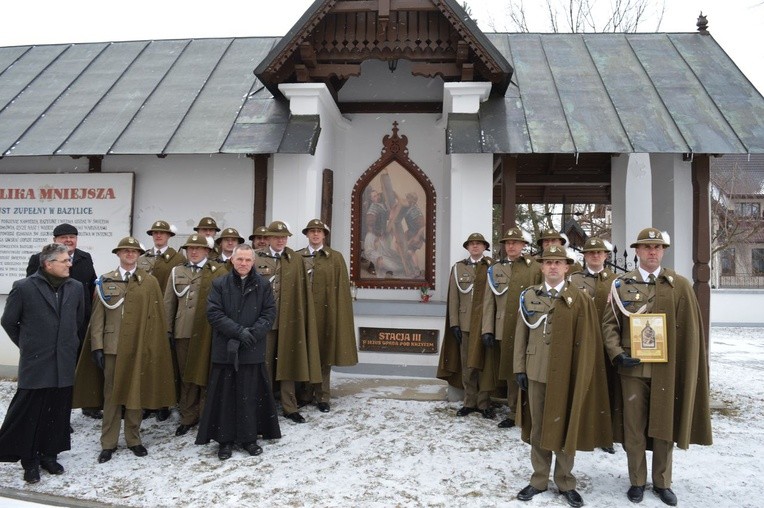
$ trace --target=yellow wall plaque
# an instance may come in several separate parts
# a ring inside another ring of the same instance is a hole
[[[630,319],[631,341],[631,356],[639,359],[645,363],[663,363],[668,362],[666,322],[666,315],[662,313],[658,314],[631,314]]]

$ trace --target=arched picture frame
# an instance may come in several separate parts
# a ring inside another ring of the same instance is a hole
[[[382,141],[383,147],[380,158],[362,174],[354,186],[351,201],[352,216],[351,227],[351,278],[357,287],[407,289],[434,288],[435,224],[435,189],[428,177],[408,156],[407,137],[398,135],[398,122],[393,122],[392,135],[385,135]]]

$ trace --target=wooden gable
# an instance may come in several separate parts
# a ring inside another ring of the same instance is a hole
[[[295,83],[324,82],[334,96],[349,78],[361,75],[361,62],[370,59],[389,61],[392,67],[400,58],[411,61],[412,75],[430,77],[441,76],[444,81],[480,81],[493,83],[493,92],[502,96],[511,79],[512,68],[501,54],[477,27],[455,0],[319,0],[314,3],[297,23],[255,70],[255,74],[274,95],[279,95],[277,84],[288,82]]]

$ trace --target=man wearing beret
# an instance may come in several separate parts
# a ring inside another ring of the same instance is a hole
[[[460,417],[479,411],[486,419],[496,417],[490,405],[490,392],[480,385],[480,375],[484,365],[486,351],[492,352],[479,346],[480,328],[488,267],[492,264],[493,260],[483,254],[491,247],[481,233],[471,233],[462,245],[468,252],[468,257],[455,263],[450,272],[447,305],[445,333],[438,366],[437,377],[448,381],[450,385],[464,390],[463,406],[455,413]]]
[[[520,296],[520,310],[516,328],[514,350],[514,370],[517,383],[521,390],[521,405],[518,409],[518,420],[522,429],[522,439],[531,445],[531,461],[533,472],[529,484],[518,493],[518,500],[527,501],[547,490],[553,454],[555,458],[554,482],[569,505],[576,508],[584,505],[583,500],[576,490],[576,479],[572,472],[576,451],[612,445],[612,431],[604,365],[602,338],[593,300],[566,281],[568,267],[573,263],[562,246],[552,245],[544,250],[540,257],[543,282],[525,289]]]
[[[353,310],[349,277],[346,263],[341,253],[330,248],[325,244],[329,229],[320,219],[312,219],[301,232],[308,238],[308,246],[298,251],[304,262],[314,308],[322,310],[315,315],[321,361],[322,383],[311,385],[302,395],[302,400],[308,402],[314,398],[320,412],[330,412],[330,379],[332,366],[352,366],[358,363]]]
[[[174,405],[176,401],[172,356],[166,333],[167,325],[162,293],[156,278],[136,266],[138,257],[145,252],[138,241],[132,237],[124,237],[112,252],[119,258],[119,267],[101,276],[97,281],[96,297],[90,324],[76,369],[73,406],[78,407],[90,407],[103,405],[100,463],[109,461],[117,448],[122,418],[127,446],[136,456],[143,457],[148,453],[141,441],[140,428],[143,408],[154,409]]]
[[[540,265],[531,255],[522,253],[531,241],[530,235],[516,226],[508,229],[500,241],[503,247],[503,257],[492,265],[488,270],[485,291],[481,328],[481,346],[493,350],[487,353],[492,359],[483,370],[484,386],[492,392],[498,384],[498,380],[506,380],[509,411],[508,416],[497,425],[501,428],[512,428],[515,424],[518,387],[514,379],[513,363],[516,325],[518,317],[519,295],[524,289],[541,281]]]
[[[707,353],[699,305],[690,282],[672,270],[661,266],[665,250],[670,244],[667,234],[655,228],[645,228],[632,245],[639,260],[638,268],[621,276],[612,282],[609,304],[605,308],[602,330],[608,356],[617,367],[621,383],[622,407],[613,408],[616,415],[622,410],[622,418],[615,420],[615,440],[623,443],[626,451],[630,485],[626,497],[635,504],[642,501],[647,479],[646,449],[652,449],[652,480],[654,492],[666,505],[677,505],[677,498],[672,489],[672,461],[674,442],[681,449],[688,449],[690,444],[710,445],[712,441],[710,419]],[[632,317],[645,313],[663,315],[666,333],[666,357],[659,362],[643,362],[632,349]]]
[[[306,419],[299,413],[295,389],[295,382],[321,383],[321,361],[313,300],[310,295],[305,267],[301,257],[286,245],[291,232],[283,221],[273,221],[268,227],[269,247],[256,252],[255,266],[256,272],[270,282],[276,305],[276,317],[266,339],[266,365],[270,378],[280,383],[280,398],[284,416],[295,423],[304,423]]]

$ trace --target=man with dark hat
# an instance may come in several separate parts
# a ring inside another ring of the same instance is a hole
[[[266,364],[271,380],[279,381],[282,410],[285,417],[296,423],[305,423],[304,417],[299,413],[295,390],[295,382],[321,383],[321,361],[313,300],[310,296],[306,271],[302,258],[286,245],[291,232],[283,221],[273,221],[268,227],[269,247],[256,252],[255,270],[270,282],[276,304],[276,316],[271,330],[267,335]]]
[[[574,252],[567,246],[568,242],[568,237],[552,228],[544,229],[536,242],[540,251],[554,245],[564,247],[567,255],[573,260],[573,263],[569,269],[568,273],[571,274],[581,271],[583,268],[579,262],[575,260]]]
[[[206,302],[213,280],[225,274],[227,270],[216,262],[208,260],[211,241],[198,233],[190,236],[182,247],[186,252],[187,262],[172,269],[164,296],[164,302],[168,323],[168,334],[174,344],[180,379],[180,389],[178,407],[181,419],[175,435],[180,436],[185,435],[199,420],[204,401],[210,366],[210,352],[212,331],[206,316]]]
[[[248,239],[252,242],[253,249],[258,250],[268,247],[269,244],[267,234],[269,229],[265,226],[258,226],[252,235],[250,235]]]
[[[40,467],[52,474],[62,474],[65,468],[57,462],[57,453],[70,449],[70,424],[72,389],[80,334],[85,322],[85,302],[82,284],[69,277],[71,264],[68,250],[65,245],[55,243],[45,246],[39,255],[40,267],[37,272],[26,278],[15,282],[8,296],[1,321],[2,326],[21,353],[18,370],[17,390],[8,408],[0,433],[0,461],[21,461],[25,481],[36,484],[40,479]]]
[[[153,247],[140,256],[138,260],[138,268],[139,268],[154,276],[158,281],[160,285],[160,289],[164,292],[171,271],[173,267],[185,263],[185,257],[167,244],[170,238],[175,236],[177,230],[174,225],[162,220],[156,220],[146,234],[153,238]]]
[[[245,241],[239,234],[237,230],[233,228],[226,228],[221,233],[219,237],[214,240],[219,254],[216,261],[221,264],[226,264],[229,271],[232,267],[229,261],[233,253],[234,248]]]
[[[302,395],[302,400],[308,402],[314,399],[320,412],[330,411],[330,379],[332,366],[352,366],[358,363],[353,310],[347,265],[341,253],[330,248],[325,244],[329,229],[320,219],[312,219],[301,232],[308,238],[308,246],[298,251],[304,262],[310,291],[315,309],[321,309],[315,316],[321,362],[322,383],[311,385]]]
[[[450,385],[464,390],[463,406],[456,412],[456,416],[466,416],[474,412],[480,412],[486,419],[495,417],[494,411],[490,406],[490,391],[485,389],[480,383],[480,374],[484,366],[486,352],[492,354],[493,350],[480,347],[480,330],[487,277],[487,271],[494,260],[485,256],[485,251],[490,250],[490,245],[481,233],[471,233],[463,244],[469,255],[453,265],[449,278],[445,332],[437,373],[437,377],[448,381]]]
[[[85,325],[82,330],[84,334],[92,312],[92,301],[95,287],[96,275],[91,254],[77,248],[78,240],[78,231],[76,227],[66,222],[55,227],[52,234],[54,243],[66,245],[72,264],[68,273],[71,278],[80,282],[83,286],[85,301]],[[36,273],[40,267],[39,254],[33,254],[29,260],[26,272],[27,276]],[[101,410],[97,408],[82,408],[83,415],[99,420],[102,416]],[[84,337],[80,335],[80,342]]]
[[[483,303],[483,311],[481,327],[481,340],[483,347],[494,349],[490,354],[493,361],[487,364],[483,371],[486,389],[493,390],[498,384],[498,380],[505,380],[507,387],[507,402],[509,409],[508,415],[497,426],[501,428],[510,428],[515,426],[518,388],[514,380],[513,362],[516,324],[518,315],[519,295],[526,288],[541,281],[540,265],[531,255],[522,253],[531,242],[530,234],[515,226],[508,229],[500,241],[503,246],[503,257],[488,268],[487,281]]]
[[[622,406],[614,408],[614,414],[623,416],[615,421],[615,440],[623,443],[626,451],[630,484],[626,497],[635,504],[642,501],[647,479],[646,449],[652,449],[652,473],[653,491],[666,505],[677,505],[677,498],[671,489],[672,479],[672,461],[674,442],[680,449],[688,449],[690,444],[710,445],[712,441],[710,418],[706,341],[698,302],[689,281],[672,270],[661,266],[665,249],[670,246],[668,235],[654,228],[644,228],[632,245],[639,260],[638,268],[613,280],[609,304],[605,308],[602,328],[607,354],[617,368],[620,377]],[[666,357],[655,363],[647,363],[634,356],[638,353],[632,349],[632,320],[645,313],[662,315],[665,326]]]
[[[518,493],[518,500],[527,501],[547,490],[553,455],[555,455],[554,482],[569,505],[576,508],[585,504],[576,489],[576,478],[572,473],[575,451],[612,445],[612,437],[607,388],[604,377],[604,362],[599,322],[592,299],[566,281],[567,271],[572,262],[562,246],[552,245],[544,250],[541,256],[543,283],[526,288],[520,295],[520,311],[515,333],[514,356],[515,378],[522,392],[518,421],[522,428],[522,439],[531,445],[531,461],[533,473],[529,484]]]
[[[117,255],[120,263],[116,270],[103,274],[97,281],[97,295],[89,328],[77,366],[74,390],[74,407],[91,407],[103,405],[100,463],[109,461],[117,447],[122,417],[127,446],[135,455],[141,457],[148,454],[141,441],[140,430],[143,408],[154,409],[174,405],[176,401],[172,356],[166,333],[167,325],[161,290],[155,277],[137,267],[138,257],[146,251],[134,237],[124,237],[112,252]]]

